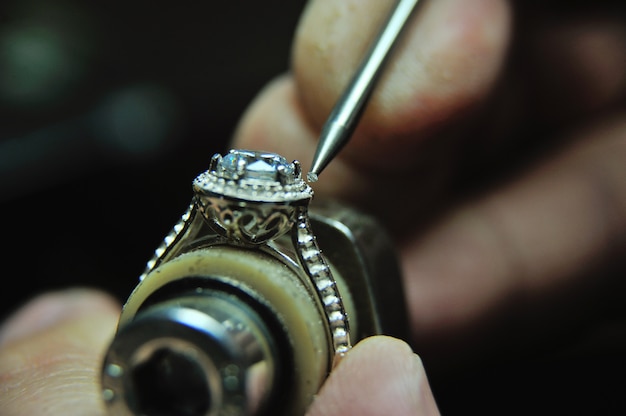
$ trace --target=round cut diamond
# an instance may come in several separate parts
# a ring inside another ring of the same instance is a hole
[[[298,161],[289,162],[282,156],[273,153],[233,149],[224,155],[216,154],[212,157],[209,169],[196,177],[193,184],[195,192],[200,196],[218,196],[222,198],[234,198],[239,201],[269,202],[276,203],[294,203],[300,201],[310,200],[314,194],[311,188],[302,178],[300,166]]]
[[[224,156],[220,162],[219,167],[226,172],[234,174],[238,171],[238,166],[240,158],[235,154],[231,152]]]
[[[269,181],[279,181],[279,175],[283,175],[283,178],[293,178],[294,174],[294,166],[288,162],[285,158],[279,155],[272,153],[244,150],[232,150],[222,158],[216,166],[216,173],[228,179],[239,179]]]

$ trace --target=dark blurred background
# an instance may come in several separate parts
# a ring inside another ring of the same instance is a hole
[[[38,292],[78,285],[97,286],[124,300],[135,286],[147,260],[190,202],[192,179],[207,167],[212,153],[223,151],[243,111],[266,83],[288,69],[291,40],[305,1],[154,1],[4,0],[0,5],[0,209],[3,271],[0,292],[1,317]],[[624,346],[617,345],[607,353],[593,354],[558,347],[515,357],[506,351],[486,363],[442,374],[430,373],[436,398],[445,414],[583,414],[593,408],[596,414],[617,414],[605,410],[625,409]],[[452,345],[449,350],[463,350],[463,345]],[[514,351],[523,352],[523,343]]]
[[[126,2],[63,0],[4,0],[0,7],[0,98],[0,202],[3,233],[4,285],[0,292],[3,314],[37,292],[74,285],[103,286],[124,300],[155,248],[185,209],[191,197],[191,180],[207,167],[212,154],[223,149],[244,109],[269,80],[288,69],[291,38],[305,1],[222,2],[133,0]],[[9,281],[16,285],[10,291],[6,285]]]

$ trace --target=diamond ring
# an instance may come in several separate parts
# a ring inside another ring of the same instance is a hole
[[[226,155],[214,154],[208,170],[197,176],[193,182],[194,197],[188,209],[149,261],[141,279],[145,277],[161,263],[177,255],[178,243],[184,234],[195,233],[203,226],[212,232],[199,237],[203,244],[224,244],[272,250],[279,239],[283,242],[289,238],[301,267],[313,286],[325,313],[335,354],[340,356],[351,348],[349,321],[342,299],[331,269],[320,250],[308,218],[308,207],[313,195],[313,190],[303,179],[299,161],[289,162],[278,154],[238,149],[229,151]]]

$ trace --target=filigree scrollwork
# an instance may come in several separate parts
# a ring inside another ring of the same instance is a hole
[[[295,211],[292,206],[275,204],[240,202],[214,197],[204,196],[197,198],[200,211],[212,229],[217,233],[233,241],[251,245],[258,245],[272,240],[289,231],[295,222]]]

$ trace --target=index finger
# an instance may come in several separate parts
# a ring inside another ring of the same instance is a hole
[[[491,91],[500,71],[509,37],[510,21],[508,2],[500,0],[453,0],[431,1],[423,0],[395,48],[351,141],[324,173],[324,179],[316,184],[316,193],[337,196],[362,204],[365,195],[375,186],[388,187],[388,183],[379,183],[378,172],[405,172],[418,165],[429,175],[422,175],[428,183],[417,187],[430,194],[437,189],[439,175],[445,175],[445,169],[433,153],[448,147],[431,136],[440,135],[446,121],[460,120]],[[293,71],[268,86],[251,105],[236,130],[232,143],[236,147],[273,151],[298,160],[305,166],[310,165],[321,126],[392,5],[392,1],[341,1],[316,0],[309,3],[301,19],[293,45],[292,65]]]
[[[480,101],[491,88],[500,70],[509,36],[510,17],[507,2],[500,0],[448,0],[432,1],[422,0],[396,47],[367,108],[347,153],[362,163],[374,163],[384,153],[403,145],[410,145],[415,137],[424,138],[439,124],[461,117],[463,112]],[[341,1],[315,0],[308,4],[299,23],[293,44],[292,65],[297,100],[301,107],[301,122],[318,131],[357,67],[392,6],[393,1]]]

